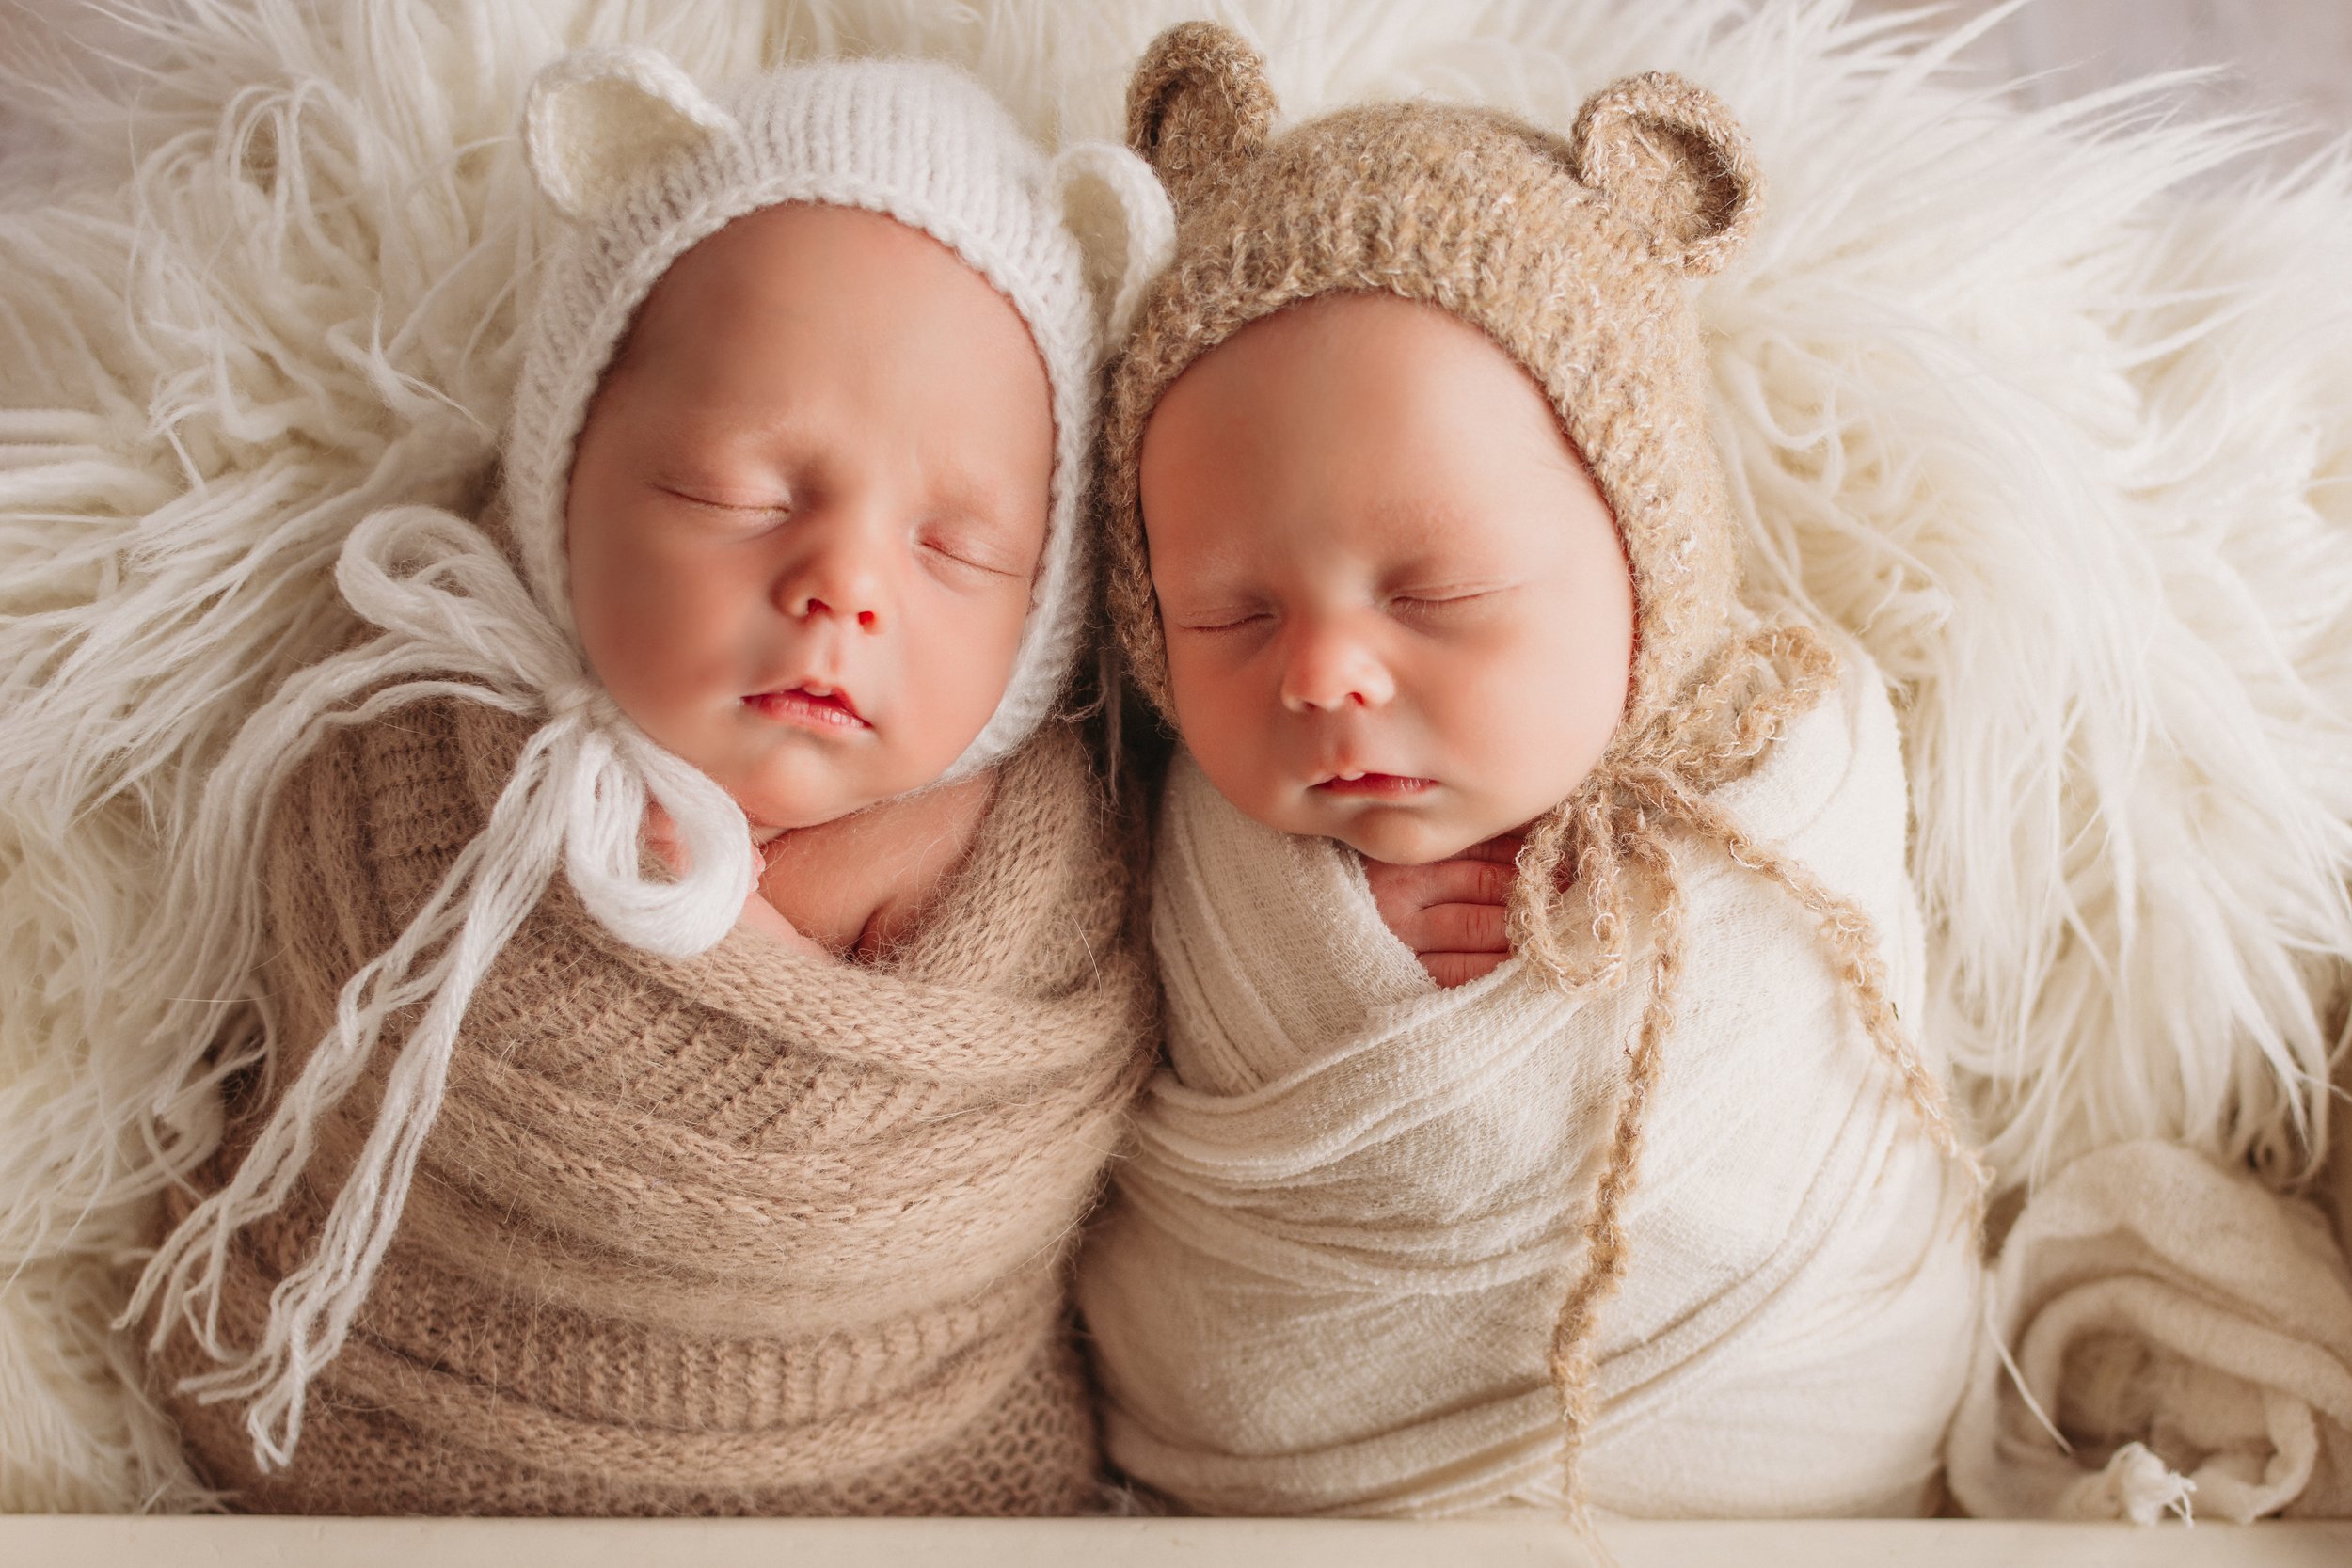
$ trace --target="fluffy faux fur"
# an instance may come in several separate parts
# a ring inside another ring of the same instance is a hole
[[[1847,626],[1899,685],[1915,790],[1914,865],[1931,925],[1930,1028],[1960,1064],[2005,1178],[2023,1182],[2068,1153],[2129,1135],[2174,1136],[2295,1180],[2324,1146],[2328,1010],[2352,926],[2352,318],[2337,302],[2352,233],[2352,173],[2340,150],[2281,176],[2244,172],[2260,126],[2166,119],[2161,84],[2031,112],[1953,68],[1948,19],[1851,16],[1848,0],[1235,3],[1212,8],[1259,42],[1290,113],[1409,92],[1492,103],[1561,128],[1591,88],[1635,70],[1674,69],[1715,89],[1749,127],[1772,198],[1747,257],[1704,290],[1723,436],[1751,527],[1752,581]],[[706,77],[817,53],[912,51],[968,64],[1041,136],[1117,135],[1120,85],[1146,40],[1198,0],[1018,0],[960,8],[907,0],[410,1],[310,8],[287,0],[181,0],[166,20],[131,24],[115,69],[30,62],[1,87],[43,150],[41,176],[0,195],[0,1508],[130,1509],[199,1503],[169,1434],[135,1396],[125,1340],[108,1328],[161,1187],[214,1145],[215,1092],[128,1050],[165,1008],[135,965],[161,863],[183,833],[206,764],[266,691],[350,631],[328,574],[341,537],[368,511],[400,501],[463,506],[481,483],[510,395],[516,285],[543,244],[513,133],[532,71],[571,44],[645,40]]]

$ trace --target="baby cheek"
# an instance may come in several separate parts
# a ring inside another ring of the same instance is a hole
[[[1610,745],[1621,721],[1629,680],[1630,640],[1619,641],[1602,627],[1567,637],[1552,667],[1561,673],[1543,690],[1545,743],[1530,755],[1531,765],[1539,762],[1546,774],[1535,789],[1554,802],[1574,793],[1587,779]]]
[[[1026,590],[976,601],[937,594],[910,595],[902,650],[893,672],[905,739],[924,751],[940,752],[943,769],[983,729],[1001,704],[1013,675],[1025,620]]]
[[[1231,651],[1180,632],[1168,644],[1168,680],[1181,739],[1219,789],[1249,814],[1263,820],[1279,820],[1287,778],[1277,742],[1283,717],[1277,677],[1230,657]]]
[[[1611,628],[1556,614],[1538,613],[1517,628],[1508,647],[1488,647],[1465,661],[1452,684],[1454,699],[1447,710],[1451,741],[1458,751],[1468,795],[1486,801],[1489,833],[1514,829],[1567,799],[1582,784],[1614,736],[1629,673],[1629,640],[1620,642]]]
[[[575,597],[584,641],[591,635],[587,618],[593,614],[603,651],[598,672],[614,689],[682,712],[740,696],[754,649],[753,594],[716,573],[689,571],[658,553],[640,551],[633,558],[607,562],[589,607]]]

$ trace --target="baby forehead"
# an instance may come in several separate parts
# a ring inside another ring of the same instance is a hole
[[[1300,298],[1236,325],[1203,349],[1193,363],[1232,362],[1235,355],[1323,354],[1354,348],[1367,354],[1475,359],[1526,374],[1512,353],[1473,320],[1435,300],[1392,289],[1368,287],[1329,290]]]
[[[1243,324],[1201,351],[1155,400],[1143,423],[1146,442],[1170,423],[1199,422],[1217,407],[1233,411],[1204,422],[1232,431],[1247,421],[1273,420],[1268,429],[1279,429],[1282,411],[1331,406],[1371,429],[1389,422],[1438,426],[1506,415],[1510,434],[1541,433],[1566,441],[1560,410],[1529,368],[1476,322],[1430,301],[1380,290],[1326,292]]]
[[[746,328],[784,328],[806,334],[888,334],[909,338],[946,332],[952,341],[984,343],[1044,369],[1027,323],[1011,301],[961,254],[931,235],[882,213],[844,206],[794,201],[759,209],[733,219],[682,252],[655,281],[631,323],[615,366],[656,346],[675,346],[724,359],[763,346]]]
[[[1557,406],[1519,363],[1476,325],[1434,305],[1376,292],[1323,295],[1251,322],[1195,359],[1160,397],[1144,423],[1141,458],[1145,488],[1184,469],[1206,469],[1204,483],[1235,485],[1262,483],[1270,472],[1355,491],[1385,488],[1406,499],[1433,489],[1506,478],[1521,467],[1582,469]]]
[[[1551,557],[1570,531],[1597,532],[1613,551],[1613,520],[1548,397],[1519,364],[1477,326],[1437,306],[1383,293],[1325,295],[1255,321],[1199,357],[1164,395],[1145,426],[1138,500],[1155,570],[1220,575],[1288,563],[1304,571],[1489,569],[1508,558]]]

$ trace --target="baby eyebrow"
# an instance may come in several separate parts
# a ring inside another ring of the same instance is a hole
[[[1484,526],[1482,519],[1438,499],[1423,496],[1389,496],[1372,502],[1366,509],[1366,518],[1389,536],[1391,546],[1429,553],[1480,531]]]
[[[994,531],[1015,531],[1025,519],[1020,515],[1024,509],[1005,484],[991,482],[959,466],[930,461],[921,467],[919,491],[927,515],[939,520],[973,524]],[[1051,499],[1049,492],[1046,515],[1050,515]]]

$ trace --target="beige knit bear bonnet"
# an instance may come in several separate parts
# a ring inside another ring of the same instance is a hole
[[[1614,1139],[1589,1212],[1589,1268],[1560,1309],[1550,1360],[1567,1422],[1568,1465],[1589,1422],[1594,1325],[1627,1265],[1619,1209],[1637,1174],[1642,1113],[1672,1021],[1682,951],[1677,836],[1709,840],[1819,916],[1824,945],[1873,1043],[1899,1076],[1929,1135],[1972,1171],[1937,1083],[1895,1018],[1869,920],[1800,864],[1754,841],[1708,796],[1761,764],[1788,721],[1818,702],[1837,677],[1836,655],[1805,626],[1735,631],[1740,565],[1724,479],[1708,430],[1706,369],[1684,280],[1716,271],[1737,252],[1759,216],[1760,186],[1744,135],[1712,93],[1663,72],[1623,79],[1586,101],[1566,140],[1493,110],[1415,102],[1352,107],[1274,135],[1276,103],[1259,55],[1228,28],[1194,22],[1162,34],[1136,70],[1128,93],[1128,143],[1157,169],[1179,211],[1176,259],[1143,300],[1136,331],[1113,371],[1104,423],[1102,504],[1112,615],[1138,686],[1164,715],[1173,715],[1137,483],[1143,431],[1161,396],[1188,365],[1256,319],[1322,293],[1375,290],[1439,307],[1486,331],[1540,387],[1613,509],[1635,588],[1636,648],[1626,712],[1606,753],[1583,785],[1528,832],[1508,911],[1512,948],[1568,990],[1615,986],[1630,972],[1629,939],[1640,914],[1653,936],[1646,1007],[1628,1053]]]
[[[1149,578],[1136,482],[1143,427],[1163,393],[1191,362],[1254,320],[1320,293],[1375,290],[1438,306],[1480,327],[1529,372],[1549,400],[1614,511],[1635,582],[1640,641],[1628,727],[1654,717],[1722,642],[1737,590],[1738,566],[1707,418],[1704,368],[1682,279],[1713,271],[1738,251],[1757,214],[1761,193],[1743,135],[1711,94],[1664,74],[1629,78],[1591,99],[1567,143],[1490,110],[1417,103],[1350,108],[1273,139],[1274,99],[1256,55],[1232,32],[1199,23],[1166,33],[1135,75],[1127,102],[1129,144],[1156,166],[1182,216],[1178,261],[1152,292],[1115,376],[1104,433],[1112,607],[1139,683],[1166,710],[1165,656]]]

